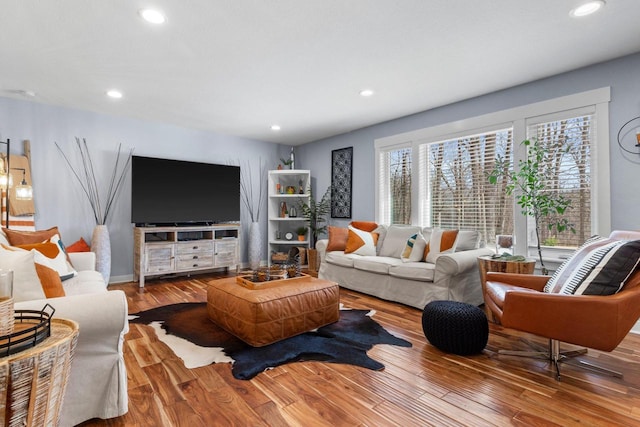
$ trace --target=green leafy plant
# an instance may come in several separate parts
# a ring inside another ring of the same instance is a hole
[[[310,238],[311,247],[314,248],[319,236],[327,231],[326,218],[330,211],[331,193],[331,189],[329,186],[320,201],[316,201],[311,190],[309,190],[309,205],[301,201],[299,205],[299,208],[304,218],[308,220],[311,239]]]
[[[293,159],[286,159],[282,158],[280,159],[282,163],[282,164],[286,166],[290,166],[294,161]]]
[[[309,229],[305,226],[301,227],[298,227],[296,230],[297,235],[302,236],[306,235],[308,230]]]
[[[546,183],[548,179],[545,168],[550,154],[538,141],[539,140],[525,140],[521,143],[526,149],[527,154],[525,160],[520,160],[515,170],[510,169],[510,163],[508,159],[498,158],[494,170],[490,172],[488,179],[490,183],[496,185],[502,178],[507,180],[505,189],[508,195],[515,194],[516,202],[521,208],[521,213],[534,219],[538,255],[543,274],[549,273],[543,263],[540,239],[540,227],[543,217],[546,221],[549,230],[555,230],[559,233],[568,230],[575,233],[575,228],[564,215],[566,210],[570,208],[571,200],[556,192],[547,190]],[[569,152],[571,148],[567,145],[561,148],[565,152]]]

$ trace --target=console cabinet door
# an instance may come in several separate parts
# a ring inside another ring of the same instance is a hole
[[[145,263],[144,270],[146,273],[169,272],[174,270],[174,244],[148,244],[145,248]]]

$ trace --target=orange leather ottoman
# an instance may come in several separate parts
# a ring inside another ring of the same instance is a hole
[[[257,289],[249,289],[237,283],[235,278],[214,281],[210,283],[207,295],[207,309],[209,318],[221,327],[254,347],[260,347],[334,322],[339,319],[339,287],[336,283],[311,277],[302,280],[294,279],[279,284]]]

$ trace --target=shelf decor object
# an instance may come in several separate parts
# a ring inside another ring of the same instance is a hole
[[[331,194],[331,218],[352,218],[352,175],[353,153],[353,147],[349,147],[332,151]]]

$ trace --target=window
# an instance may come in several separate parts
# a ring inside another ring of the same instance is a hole
[[[549,247],[558,246],[563,246],[575,248],[592,235],[591,228],[591,147],[593,143],[593,127],[595,123],[595,118],[593,114],[581,115],[574,115],[570,113],[562,113],[565,118],[548,121],[528,120],[527,135],[530,139],[535,138],[545,149],[547,155],[543,166],[546,178],[545,183],[546,191],[558,193],[570,200],[571,204],[563,216],[568,219],[575,232],[566,231],[562,233],[556,233],[548,227],[544,219],[540,225],[540,234],[541,245]],[[529,217],[528,229],[530,240],[535,241],[535,226]]]
[[[384,223],[389,224],[411,224],[411,187],[412,165],[411,147],[403,147],[401,148],[395,148],[385,151],[379,152],[379,183],[381,188],[384,188],[383,197],[379,204],[379,217],[384,218]]]
[[[502,158],[511,159],[512,132],[510,128],[431,143],[419,144],[420,162],[420,169],[424,171],[424,178],[419,181],[420,203],[420,223],[444,229],[472,229],[481,231],[483,236],[493,236],[513,233],[513,196],[507,196],[504,191],[504,185],[493,185],[488,182],[487,176],[494,168],[498,159]]]
[[[580,244],[593,233],[608,234],[610,230],[608,104],[610,97],[610,88],[603,88],[406,133],[376,140],[377,172],[376,189],[377,223],[406,223],[443,228],[474,229],[480,231],[488,245],[495,244],[495,236],[499,234],[514,234],[516,253],[529,254],[536,244],[533,222],[522,214],[513,197],[506,196],[503,182],[492,185],[487,180],[488,173],[502,158],[510,168],[527,156],[520,141],[535,138],[547,148],[549,155],[546,164],[549,191],[556,191],[571,199],[571,207],[566,213],[577,232],[560,234],[549,232],[543,223],[541,241],[545,249],[543,257],[553,259],[563,258],[563,252]]]

